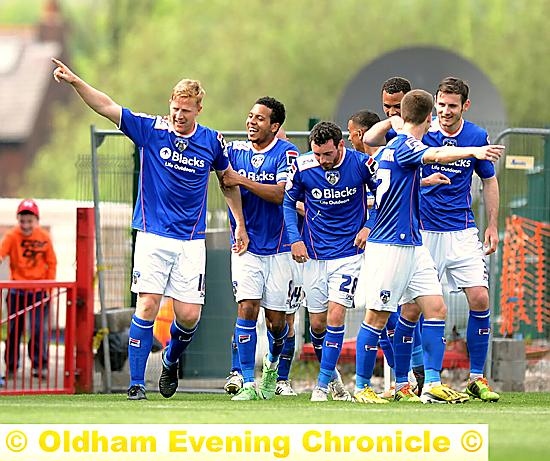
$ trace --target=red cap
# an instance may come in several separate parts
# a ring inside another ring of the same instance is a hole
[[[29,212],[33,214],[38,218],[39,216],[39,210],[37,205],[35,201],[31,199],[24,199],[19,205],[17,209],[17,214],[21,214],[20,213],[25,211]]]

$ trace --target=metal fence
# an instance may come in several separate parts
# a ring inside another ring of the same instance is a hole
[[[0,281],[1,304],[6,308],[0,311],[0,347],[5,364],[1,363],[0,395],[5,394],[13,395],[32,394],[75,393],[75,353],[76,285],[73,281],[68,283],[49,281]]]

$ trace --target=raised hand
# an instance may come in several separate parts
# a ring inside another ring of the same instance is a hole
[[[53,72],[53,76],[55,80],[59,83],[63,80],[70,84],[74,83],[78,78],[65,64],[56,58],[52,58],[52,60],[57,66]]]

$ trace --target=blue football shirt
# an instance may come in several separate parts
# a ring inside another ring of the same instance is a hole
[[[352,256],[363,251],[354,245],[355,236],[363,226],[367,216],[367,193],[365,184],[373,191],[376,187],[376,161],[366,154],[350,149],[344,148],[342,159],[333,169],[324,171],[312,152],[298,157],[292,168],[287,182],[284,201],[285,211],[294,212],[296,201],[304,201],[305,214],[303,228],[300,233],[295,221],[285,220],[291,243],[300,240],[304,241],[309,255],[312,259],[329,260]]]
[[[422,177],[426,177],[436,172],[440,172],[449,178],[452,183],[421,187],[420,214],[421,226],[423,230],[442,232],[461,230],[476,226],[472,209],[471,183],[474,171],[481,179],[487,179],[495,176],[494,164],[487,160],[479,160],[475,158],[469,158],[456,161],[450,164],[430,164],[422,166]],[[484,129],[464,119],[460,129],[452,135],[445,133],[439,125],[437,118],[435,118],[428,132],[423,138],[423,143],[432,147],[449,146],[463,147],[472,146],[483,146],[488,144],[488,134]]]
[[[251,141],[235,141],[228,143],[227,151],[230,163],[235,171],[253,181],[263,184],[274,184],[286,182],[289,168],[298,156],[298,150],[296,146],[285,140],[275,138],[271,144],[261,151],[254,150]],[[284,228],[284,222],[282,206],[265,200],[241,186],[242,205],[246,228],[250,239],[248,251],[257,255],[270,255],[290,251],[290,247],[287,234]],[[235,230],[235,221],[233,215],[229,212],[231,228]]]
[[[379,183],[376,193],[377,216],[368,238],[369,241],[386,244],[410,246],[420,246],[422,241],[419,229],[419,197],[420,167],[422,163],[422,158],[428,147],[408,133],[399,132],[382,150],[379,155],[379,164],[377,175]]]
[[[140,171],[137,197],[133,216],[132,227],[138,230],[166,237],[184,240],[205,239],[207,194],[210,170],[224,171],[229,165],[223,136],[215,130],[196,124],[194,132],[186,136],[176,134],[162,117],[134,113],[123,107],[120,130],[138,146],[140,158]]]

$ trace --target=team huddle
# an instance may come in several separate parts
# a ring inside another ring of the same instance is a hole
[[[396,376],[393,399],[401,402],[462,403],[473,397],[492,402],[499,399],[483,375],[490,334],[490,318],[485,255],[495,251],[497,244],[498,187],[494,165],[503,153],[504,146],[489,145],[486,131],[461,117],[469,106],[468,87],[461,79],[445,78],[436,90],[434,119],[434,97],[423,90],[411,89],[408,80],[398,77],[387,80],[381,91],[386,120],[365,109],[350,117],[348,125],[350,148],[346,147],[340,126],[325,120],[314,126],[309,135],[310,152],[300,154],[296,146],[284,138],[285,105],[272,97],[261,97],[254,103],[246,119],[247,139],[226,143],[220,133],[196,123],[205,92],[197,80],[182,80],[172,89],[169,117],[141,115],[124,108],[80,78],[55,58],[54,79],[69,82],[88,106],[114,123],[139,147],[141,158],[138,196],[131,225],[138,231],[131,285],[138,298],[129,332],[130,400],[146,399],[145,370],[153,339],[152,329],[163,295],[173,298],[174,314],[169,345],[163,350],[159,391],[165,398],[174,395],[178,386],[178,361],[197,329],[204,300],[206,201],[209,174],[215,170],[228,205],[232,239],[231,278],[238,308],[233,339],[232,369],[224,388],[235,401],[272,399],[276,395],[296,396],[288,376],[295,347],[294,315],[303,302],[308,312],[313,346],[321,367],[310,401],[344,400],[368,404],[387,404],[388,400],[377,395],[370,384],[379,345]],[[445,275],[452,290],[464,290],[470,309],[466,336],[471,367],[466,391],[459,393],[441,382],[446,312],[440,279]],[[357,333],[355,392],[348,392],[336,367],[344,340],[346,308],[365,306],[365,317]],[[482,245],[471,208],[471,183],[474,170],[482,180],[488,223]],[[269,348],[263,360],[260,380],[254,379],[259,309],[264,311]],[[416,389],[408,382],[411,368],[416,378]]]

